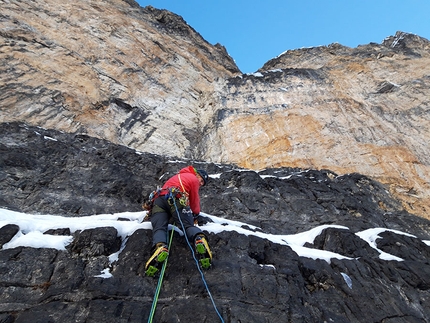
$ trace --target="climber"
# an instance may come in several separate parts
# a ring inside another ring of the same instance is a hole
[[[166,181],[162,188],[158,190],[152,198],[153,205],[150,211],[150,218],[153,230],[153,253],[145,265],[145,271],[148,276],[153,276],[160,269],[162,264],[168,256],[169,252],[167,242],[168,238],[168,223],[172,217],[176,225],[185,230],[187,241],[191,244],[193,243],[199,259],[200,265],[205,269],[210,267],[212,256],[205,234],[194,224],[200,212],[200,205],[199,188],[207,183],[208,179],[208,175],[206,171],[202,170],[196,170],[193,166],[189,166],[182,169],[175,175]]]

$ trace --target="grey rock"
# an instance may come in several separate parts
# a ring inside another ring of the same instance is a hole
[[[18,226],[14,224],[8,224],[0,228],[0,249],[2,248],[4,244],[10,241],[19,231],[19,226]]]

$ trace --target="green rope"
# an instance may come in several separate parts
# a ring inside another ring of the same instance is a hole
[[[155,293],[153,300],[150,314],[148,319],[148,323],[152,323],[155,312],[156,307],[158,300],[159,295],[161,288],[162,282],[164,277],[164,273],[167,265],[168,257],[167,258],[163,263]],[[171,246],[174,232],[174,228],[172,225],[171,233],[168,247],[170,253]]]

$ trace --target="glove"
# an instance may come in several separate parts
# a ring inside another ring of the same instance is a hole
[[[197,225],[198,224],[198,220],[199,214],[194,214],[193,212],[194,225]]]

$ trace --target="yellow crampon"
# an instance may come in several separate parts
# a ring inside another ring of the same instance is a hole
[[[156,245],[156,248],[152,256],[150,257],[145,266],[145,274],[148,276],[154,276],[159,270],[162,264],[167,258],[169,254],[169,252],[167,247],[164,243],[160,243]]]
[[[207,269],[211,266],[212,257],[212,253],[210,249],[207,241],[205,237],[201,235],[199,235],[195,240],[195,245],[197,252],[200,257],[199,262],[202,268]]]

